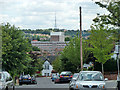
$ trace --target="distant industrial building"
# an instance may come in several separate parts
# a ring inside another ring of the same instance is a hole
[[[53,41],[64,42],[64,38],[65,40],[64,36],[64,32],[51,32],[50,35],[50,41]]]
[[[55,55],[62,51],[65,47],[67,42],[64,41],[64,32],[51,32],[50,35],[50,41],[31,41],[32,46],[36,46],[36,47],[40,48],[40,49],[42,53],[46,52],[50,55],[51,53],[51,55]]]

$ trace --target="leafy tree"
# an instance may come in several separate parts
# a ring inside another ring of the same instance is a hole
[[[92,51],[94,56],[97,60],[96,61],[102,64],[102,71],[104,74],[103,64],[105,64],[105,62],[111,58],[112,53],[111,52],[113,48],[113,39],[110,33],[109,32],[108,27],[102,26],[101,27],[101,23],[100,25],[93,25],[91,28],[90,34],[91,32],[91,34],[89,38],[89,42],[91,45],[92,46],[88,49]]]
[[[29,70],[33,69],[32,70],[32,71],[29,72],[32,74],[33,74],[37,71],[41,71],[43,67],[43,61],[39,58],[38,57],[39,53],[35,52],[34,54],[31,50],[31,52],[29,52],[30,56],[32,59],[31,63],[30,61],[31,68]]]
[[[53,69],[58,72],[60,73],[63,69],[62,64],[62,62],[59,57],[55,57],[57,58],[53,61],[52,66],[53,64]]]
[[[26,66],[28,61],[29,63],[31,60],[31,59],[28,54],[25,54],[31,50],[31,46],[28,41],[28,40],[24,38],[24,36],[23,32],[19,30],[19,28],[14,27],[16,26],[12,26],[8,23],[4,25],[1,25],[2,31],[2,65],[3,69],[11,73],[12,76],[15,76],[17,74],[22,73],[25,68],[27,68]]]
[[[72,39],[71,39],[69,43],[64,49],[61,55],[62,58],[60,59],[62,60],[64,69],[67,69],[68,71],[68,69],[73,72],[79,72],[80,70],[81,61],[80,60],[80,39],[78,35],[77,35]],[[90,53],[90,51],[88,51],[87,47],[88,49],[88,44],[85,39],[84,41],[83,39],[83,47],[82,45],[83,49],[83,61],[86,62],[89,58],[88,57]]]
[[[116,37],[117,40],[120,40],[120,1],[118,0],[115,2],[113,1],[115,0],[108,2],[110,3],[103,4],[100,2],[96,2],[96,4],[97,4],[101,7],[106,9],[109,13],[108,15],[104,15],[106,14],[102,15],[98,14],[98,16],[94,19],[92,20],[96,23],[98,23],[108,25],[114,26],[116,28],[111,32],[113,32],[115,37]]]
[[[71,38],[70,37],[66,37],[65,40],[66,41],[70,41]]]

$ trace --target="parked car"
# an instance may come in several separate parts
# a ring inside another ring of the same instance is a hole
[[[60,77],[60,76],[59,74],[56,78],[55,80],[54,78],[54,83],[57,84],[55,83],[60,83],[60,79],[59,81]]]
[[[75,85],[74,83],[73,89],[77,90],[84,89],[88,89],[89,90],[90,88],[94,88],[95,90],[98,89],[105,90],[106,86],[106,84],[103,76],[101,72],[97,71],[82,71],[79,73],[78,80],[77,78]]]
[[[58,76],[60,77],[56,77],[58,78],[55,80],[55,83],[58,82],[56,83],[61,82],[70,82],[72,78],[72,73],[69,71],[65,71],[61,72],[62,73]]]
[[[57,78],[59,74],[57,73],[53,73],[51,77],[52,81],[53,81]]]
[[[21,75],[19,79],[19,85],[26,84],[31,84],[32,83],[32,79],[30,75],[29,74],[27,75]]]
[[[74,90],[73,86],[74,86],[79,75],[79,73],[74,73],[74,74],[71,81],[70,80],[69,86],[69,90]]]
[[[14,82],[12,78],[8,72],[4,71],[2,72],[0,72],[0,90],[14,90]]]
[[[32,84],[37,84],[36,78],[37,77],[33,76],[31,78],[32,83],[31,81]]]

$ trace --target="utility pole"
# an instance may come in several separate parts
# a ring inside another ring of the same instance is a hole
[[[81,7],[79,7],[80,11],[80,53],[81,65],[81,71],[83,71],[83,64],[82,51],[82,20],[81,11]]]

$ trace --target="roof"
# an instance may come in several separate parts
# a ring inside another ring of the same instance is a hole
[[[64,35],[64,32],[51,32],[50,35]]]
[[[100,71],[80,71],[80,73],[85,72],[89,72],[87,73],[92,72],[95,73],[93,72],[102,73]]]

